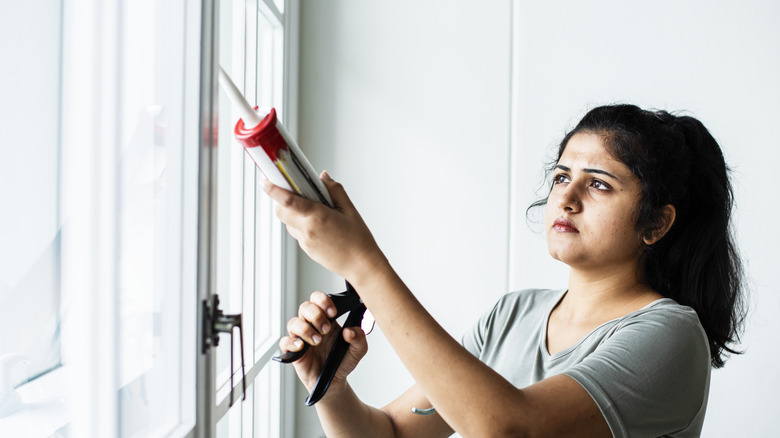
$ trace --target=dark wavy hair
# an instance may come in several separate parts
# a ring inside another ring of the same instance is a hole
[[[642,256],[647,283],[657,292],[695,310],[708,337],[712,367],[722,368],[729,353],[740,354],[730,346],[738,342],[746,313],[742,265],[731,229],[733,194],[729,173],[720,146],[701,122],[690,116],[677,116],[665,111],[648,111],[633,105],[618,104],[594,108],[561,140],[555,162],[548,170],[548,175],[562,155],[570,139],[579,132],[599,134],[612,157],[624,163],[641,181],[642,197],[635,213],[637,235],[647,236],[662,223],[662,208],[670,203],[676,210],[676,219],[667,234],[653,245],[644,247]],[[532,204],[527,211],[547,203],[546,198]]]

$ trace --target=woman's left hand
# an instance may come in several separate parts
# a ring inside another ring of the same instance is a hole
[[[342,185],[331,178],[325,171],[319,176],[328,190],[335,205],[335,209],[310,200],[274,185],[266,180],[262,189],[277,203],[276,215],[285,225],[290,235],[297,240],[301,248],[315,261],[324,267],[349,281],[355,277],[370,271],[385,259],[368,228],[347,195]]]

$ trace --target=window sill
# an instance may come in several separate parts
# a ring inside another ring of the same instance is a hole
[[[22,405],[17,411],[0,419],[0,436],[49,437],[70,422],[70,414],[67,407],[66,398],[68,387],[65,367],[60,367],[16,389],[22,399]]]

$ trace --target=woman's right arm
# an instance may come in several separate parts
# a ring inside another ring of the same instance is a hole
[[[430,403],[416,385],[390,404],[381,409],[374,408],[362,402],[347,383],[347,376],[367,352],[366,336],[359,327],[343,329],[343,338],[351,345],[326,394],[315,406],[324,431],[328,437],[394,437],[398,438],[418,436],[445,437],[454,433],[437,413],[426,417],[411,413],[412,406],[422,409],[430,407]],[[332,345],[339,334],[338,325],[329,321],[328,314],[335,315],[335,307],[330,299],[323,292],[314,292],[308,301],[299,306],[299,316],[289,320],[287,325],[289,336],[280,339],[280,348],[284,351],[298,351],[303,345],[295,338],[300,338],[313,346],[302,358],[293,363],[297,375],[309,392],[313,388]]]
[[[375,408],[367,405],[360,400],[349,385],[345,385],[343,391],[330,402],[323,403],[324,399],[315,405],[322,425],[327,437],[392,437],[396,438],[429,437],[447,437],[453,434],[453,431],[438,414],[423,416],[412,413],[412,407],[429,408],[430,404],[426,399],[421,390],[415,385],[390,404],[380,409]]]

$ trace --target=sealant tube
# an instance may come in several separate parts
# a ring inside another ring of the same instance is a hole
[[[295,192],[308,199],[333,207],[334,205],[327,189],[292,137],[278,119],[276,111],[273,107],[269,113],[257,125],[251,128],[246,128],[243,119],[238,120],[234,130],[236,138],[252,158],[257,166],[273,184]]]
[[[256,112],[257,107],[252,108],[224,70],[219,67],[219,81],[223,89],[242,115],[234,129],[235,136],[267,179],[274,184],[288,190],[293,191],[306,198],[333,207],[334,205],[327,189],[320,179],[318,174],[300,149],[295,141],[279,120],[275,109],[271,109],[270,113],[262,117]]]

